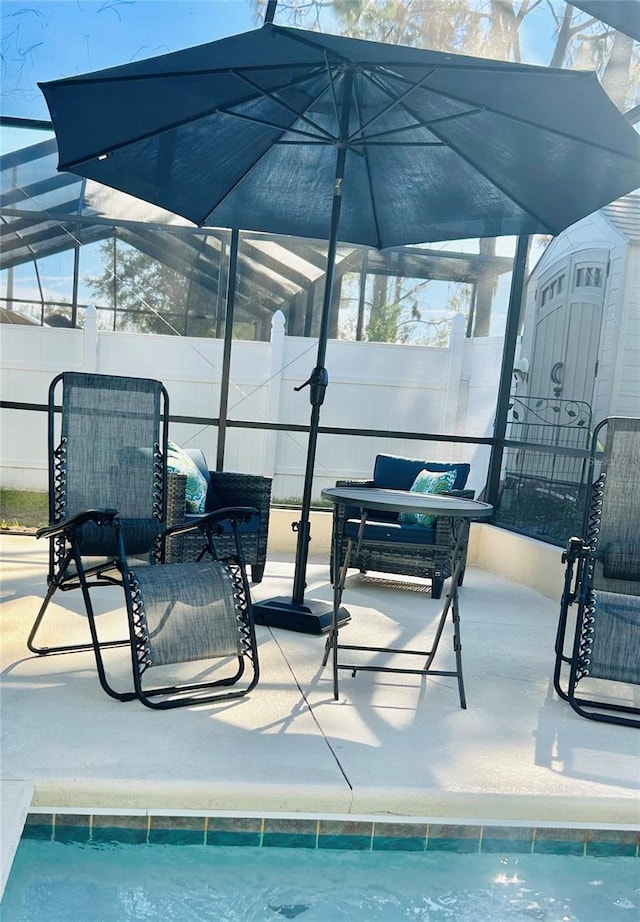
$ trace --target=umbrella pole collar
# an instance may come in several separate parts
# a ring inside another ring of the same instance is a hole
[[[327,368],[316,366],[307,380],[302,384],[294,388],[297,393],[307,386],[310,386],[310,404],[314,407],[320,407],[324,402],[327,387],[329,382]]]

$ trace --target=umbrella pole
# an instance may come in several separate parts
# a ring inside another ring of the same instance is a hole
[[[346,149],[340,149],[338,153],[331,219],[331,226],[327,259],[327,267],[323,297],[316,364],[308,380],[296,390],[309,386],[310,390],[311,416],[300,520],[297,524],[297,545],[292,602],[299,605],[304,600],[305,579],[310,533],[310,519],[311,499],[320,414],[320,408],[323,404],[328,383],[328,374],[325,365],[335,271],[338,231],[342,198],[342,185],[346,155]]]
[[[311,413],[307,454],[300,519],[292,526],[297,533],[296,555],[292,598],[290,602],[280,598],[253,604],[255,622],[310,633],[323,633],[331,628],[333,616],[333,604],[315,601],[305,602],[306,574],[310,536],[310,512],[320,413],[328,384],[328,375],[325,363],[328,340],[342,199],[342,187],[345,170],[347,149],[345,145],[337,145],[337,154],[324,291],[318,342],[316,365],[307,381],[295,390],[310,386]],[[352,74],[346,74],[341,119],[341,137],[348,137],[352,81]],[[350,616],[346,609],[340,607],[338,619],[340,623],[349,620]]]

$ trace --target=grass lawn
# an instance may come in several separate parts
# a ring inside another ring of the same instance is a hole
[[[39,492],[12,490],[0,490],[0,530],[26,530],[31,531],[48,524],[48,494],[44,492]]]

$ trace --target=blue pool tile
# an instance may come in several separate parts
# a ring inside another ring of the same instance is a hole
[[[148,834],[148,819],[145,815],[132,816],[101,815],[97,814],[93,816],[92,835],[92,840],[96,842],[114,842],[124,844],[142,844],[147,842]]]
[[[428,827],[427,850],[436,850],[463,853],[475,853],[480,851],[481,834],[482,829],[478,826],[439,824],[432,824]]]
[[[337,835],[327,834],[319,837],[318,842],[318,848],[326,849],[371,850],[372,844],[371,836],[357,835]]]
[[[24,838],[43,840],[52,840],[54,833],[54,815],[50,813],[48,814],[29,814],[26,819],[22,834]]]
[[[585,852],[588,857],[613,857],[617,856],[636,857],[638,853],[639,833],[635,831],[601,830],[590,830],[587,835]]]
[[[146,844],[147,840],[147,834],[146,830],[128,828],[112,826],[104,826],[93,830],[92,841],[99,843],[138,844]]]
[[[206,837],[206,844],[211,845],[234,846],[260,846],[262,835],[262,820],[258,818],[209,817],[207,824]]]
[[[316,848],[317,842],[317,838],[315,834],[264,832],[262,840],[262,846],[267,847],[298,848]]]
[[[248,846],[259,847],[261,843],[261,834],[258,832],[246,832],[213,830],[208,830],[207,835],[206,844],[214,846]]]
[[[539,854],[549,854],[575,856],[583,856],[585,852],[586,838],[586,829],[579,829],[539,828],[534,831],[533,852]]]
[[[206,822],[204,817],[158,816],[150,816],[148,840],[151,843],[177,845],[206,844]]]
[[[348,820],[320,820],[318,826],[318,847],[323,848],[361,850],[371,850],[374,823]]]
[[[148,839],[149,843],[156,844],[181,845],[205,844],[205,835],[204,830],[200,831],[189,829],[155,829],[152,827],[149,831]]]
[[[317,847],[318,831],[318,824],[316,820],[290,819],[265,819],[263,828],[262,845],[268,847],[294,847],[313,848]]]
[[[68,843],[72,842],[77,843],[85,843],[89,841],[91,837],[91,817],[88,815],[76,814],[55,814],[54,821],[53,837],[56,842]]]
[[[484,853],[516,854],[528,853],[532,852],[534,831],[531,827],[485,826],[483,829],[480,850]]]
[[[426,841],[425,837],[407,836],[408,837],[387,836],[376,834],[373,840],[373,850],[402,851],[424,851],[426,846]]]
[[[423,824],[393,823],[381,823],[374,826],[373,835],[373,850],[404,851],[422,851],[426,849],[427,826]]]

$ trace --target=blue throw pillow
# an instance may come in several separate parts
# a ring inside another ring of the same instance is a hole
[[[169,472],[186,475],[187,479],[186,492],[186,513],[204,513],[208,486],[207,481],[195,462],[178,446],[169,440],[167,456],[167,468]]]
[[[409,492],[417,492],[425,494],[439,494],[448,492],[452,489],[456,478],[456,471],[452,470],[443,472],[432,472],[423,469],[416,477]],[[410,513],[399,513],[398,519],[401,524],[411,524],[426,527],[434,527],[436,520],[436,514]]]

